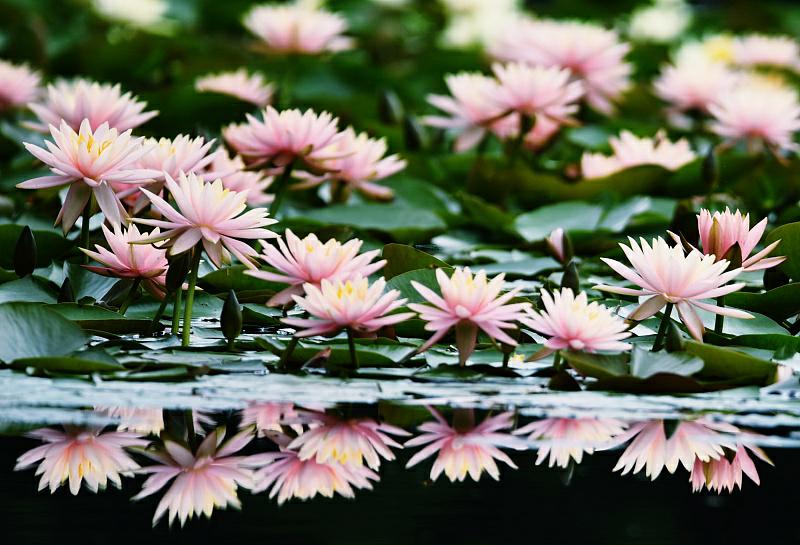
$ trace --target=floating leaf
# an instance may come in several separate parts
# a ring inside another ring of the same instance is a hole
[[[38,304],[22,303],[0,303],[0,330],[2,337],[0,344],[0,361],[10,362],[22,358],[66,355],[83,346],[89,339],[79,326],[58,314]]]
[[[756,357],[729,347],[720,347],[705,343],[699,343],[695,341],[687,340],[685,346],[687,352],[700,358],[704,361],[704,368],[697,376],[712,379],[748,379],[752,384],[766,385],[776,371],[776,364]]]
[[[397,244],[388,244],[384,247],[381,255],[387,262],[381,271],[384,277],[388,280],[403,273],[420,269],[434,269],[438,267],[449,267],[449,265],[436,257],[407,245]]]

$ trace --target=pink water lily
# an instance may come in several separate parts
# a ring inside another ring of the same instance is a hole
[[[784,256],[766,258],[778,245],[780,240],[774,241],[756,254],[750,256],[762,237],[768,222],[766,217],[751,229],[749,213],[744,215],[737,209],[733,214],[727,207],[724,212],[717,211],[712,214],[709,210],[702,209],[697,217],[702,249],[706,254],[713,254],[719,259],[724,259],[733,246],[737,243],[741,254],[743,271],[757,271],[777,266],[785,260]]]
[[[69,427],[62,431],[51,428],[44,428],[32,431],[27,435],[46,443],[28,451],[18,458],[15,470],[26,469],[39,462],[35,475],[41,475],[39,490],[49,488],[51,494],[68,481],[70,492],[74,495],[78,494],[82,483],[89,490],[95,493],[106,487],[110,481],[116,488],[121,488],[121,476],[132,476],[139,466],[124,449],[134,447],[144,447],[149,443],[137,433],[117,431],[103,432],[98,429],[86,429]]]
[[[436,269],[436,276],[441,292],[441,296],[429,288],[415,281],[410,282],[416,291],[430,304],[408,304],[409,308],[420,314],[421,319],[426,321],[425,329],[434,332],[433,336],[418,350],[423,351],[439,341],[450,329],[455,327],[460,363],[464,365],[474,349],[479,329],[491,338],[511,346],[516,346],[517,342],[504,331],[516,329],[515,322],[523,318],[529,303],[508,303],[518,293],[519,287],[501,295],[504,281],[504,273],[488,280],[485,271],[480,271],[474,275],[468,267],[455,269],[450,277],[441,269]]]
[[[259,107],[264,107],[271,103],[275,90],[274,84],[266,82],[264,75],[258,72],[250,74],[244,67],[237,70],[207,75],[196,80],[195,89],[199,92],[208,92],[229,95],[243,101],[251,103]]]
[[[653,84],[657,95],[663,100],[669,103],[672,110],[681,112],[694,109],[708,114],[710,105],[722,94],[733,88],[738,79],[737,74],[724,63],[711,62],[697,55],[693,55],[687,58],[678,58],[675,64],[667,65],[663,67],[660,74]]]
[[[508,455],[499,448],[522,450],[527,448],[525,442],[503,431],[513,426],[513,412],[506,412],[486,418],[479,424],[474,424],[474,412],[470,409],[456,410],[454,425],[450,425],[437,410],[429,408],[436,421],[419,425],[419,430],[423,433],[405,443],[405,447],[425,446],[409,459],[406,467],[412,467],[436,453],[436,457],[430,473],[430,479],[435,481],[443,472],[452,482],[463,481],[467,475],[477,482],[485,471],[492,479],[499,480],[499,471],[497,460],[514,469],[518,468]]]
[[[705,255],[694,249],[686,255],[680,245],[670,247],[663,238],[654,239],[650,245],[642,238],[639,243],[629,236],[629,246],[619,243],[632,267],[628,267],[613,259],[601,258],[604,262],[625,279],[639,287],[638,289],[616,286],[600,285],[593,288],[612,293],[648,297],[645,301],[627,317],[632,320],[643,320],[655,314],[668,304],[675,304],[681,320],[695,339],[702,342],[704,325],[694,308],[699,308],[715,314],[745,319],[753,317],[749,314],[734,308],[718,306],[704,301],[731,293],[744,287],[743,283],[728,283],[742,272],[741,268],[728,270],[729,262],[725,260],[717,260],[714,255]]]
[[[39,95],[41,78],[38,72],[31,70],[26,64],[16,65],[0,59],[0,111],[4,111],[10,109],[23,107]]]
[[[704,487],[711,491],[720,493],[724,491],[733,492],[735,488],[742,489],[744,474],[757,485],[761,485],[757,469],[749,453],[753,453],[758,459],[772,465],[771,461],[763,450],[753,445],[739,443],[735,449],[727,453],[731,458],[724,456],[706,461],[697,458],[691,471],[690,480],[694,492],[701,491]]]
[[[327,52],[336,52],[349,49],[353,46],[353,40],[343,35],[348,27],[346,19],[340,15],[319,8],[316,2],[307,2],[297,1],[292,3],[282,5],[272,4],[258,5],[251,9],[244,18],[244,26],[261,40],[261,45],[268,51],[278,53],[310,54],[319,54]]]
[[[266,209],[258,208],[246,211],[246,193],[238,193],[225,189],[220,179],[208,184],[193,173],[181,174],[177,182],[166,174],[166,185],[176,204],[176,209],[161,197],[143,188],[141,190],[165,219],[133,218],[136,222],[165,229],[162,233],[140,241],[141,243],[165,240],[172,256],[190,250],[201,241],[208,256],[217,267],[230,262],[230,254],[234,255],[246,266],[254,268],[253,259],[257,254],[256,250],[242,241],[276,237],[277,235],[264,227],[277,222],[269,217]]]
[[[268,305],[284,305],[292,301],[293,295],[302,295],[304,291],[303,285],[307,283],[320,288],[322,280],[335,281],[344,281],[361,276],[369,276],[376,272],[386,264],[385,260],[372,262],[381,253],[378,249],[359,254],[363,242],[358,239],[352,239],[343,244],[335,239],[330,239],[324,244],[312,233],[301,239],[287,229],[284,238],[277,238],[278,247],[263,242],[263,253],[261,257],[266,263],[277,270],[277,272],[259,270],[245,271],[248,275],[268,281],[289,284],[289,287],[277,293],[268,301]]]
[[[139,167],[138,162],[148,151],[141,138],[132,138],[130,129],[122,134],[104,123],[93,131],[87,119],[80,124],[80,129],[77,133],[63,120],[59,129],[51,125],[50,130],[53,141],[45,141],[47,150],[33,144],[25,143],[26,149],[50,168],[53,174],[28,180],[16,186],[23,189],[41,189],[69,185],[69,190],[55,223],[61,223],[65,234],[73,226],[93,194],[107,219],[112,223],[120,223],[127,215],[110,184],[138,184],[159,175],[159,171]]]
[[[123,93],[119,84],[113,85],[99,83],[84,79],[78,79],[71,81],[60,81],[48,86],[45,101],[30,103],[29,107],[39,119],[38,123],[25,123],[28,127],[44,133],[48,132],[50,126],[59,126],[63,122],[76,131],[80,128],[84,120],[88,120],[90,129],[94,131],[104,124],[120,132],[135,128],[158,115],[158,111],[144,111],[148,103],[140,101],[129,92]]]
[[[749,34],[735,39],[733,43],[733,64],[744,67],[755,67],[764,66],[784,68],[795,71],[800,71],[800,45],[793,37],[778,35],[773,36],[761,34]]]
[[[696,159],[696,154],[691,150],[688,140],[682,138],[674,142],[670,141],[663,132],[658,132],[654,138],[639,137],[628,131],[622,131],[618,137],[612,137],[609,141],[614,155],[608,156],[598,153],[585,152],[581,159],[581,170],[584,178],[601,178],[631,167],[648,164],[659,165],[669,170],[676,170]]]
[[[399,323],[412,317],[414,313],[389,314],[404,305],[407,299],[399,299],[400,292],[396,290],[385,291],[386,282],[382,277],[370,284],[367,278],[356,276],[351,279],[334,281],[323,279],[319,287],[308,283],[304,284],[305,296],[293,295],[294,302],[309,314],[311,318],[283,318],[283,322],[300,330],[294,335],[301,337],[332,334],[345,329],[363,333],[373,332],[381,328]]]
[[[578,103],[584,92],[581,81],[571,81],[571,73],[568,69],[557,67],[532,66],[522,63],[511,63],[505,64],[495,63],[492,68],[501,88],[501,102],[504,107],[531,118],[542,116],[561,123],[568,122],[578,109]]]
[[[251,206],[256,207],[271,203],[274,199],[274,195],[268,192],[274,180],[273,176],[268,175],[262,171],[246,170],[246,165],[240,156],[231,157],[225,149],[218,149],[209,169],[209,174],[212,173],[220,178],[224,187],[229,190],[247,194],[247,204]]]
[[[537,451],[536,466],[548,459],[548,466],[567,468],[571,459],[576,463],[581,463],[584,454],[593,454],[595,450],[609,444],[613,438],[624,432],[627,424],[619,420],[611,418],[548,418],[534,421],[514,431],[513,435],[526,435],[529,440],[537,443]]]
[[[215,159],[217,152],[209,153],[210,148],[214,145],[214,140],[205,141],[203,137],[192,138],[187,135],[180,134],[174,138],[162,138],[158,139],[152,138],[145,140],[145,145],[149,148],[147,153],[142,156],[138,163],[140,167],[145,169],[163,171],[159,177],[162,181],[167,174],[176,180],[182,172],[187,174],[192,173],[202,175],[205,168]]]

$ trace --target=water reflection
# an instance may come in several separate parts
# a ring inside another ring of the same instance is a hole
[[[15,470],[35,470],[41,490],[67,486],[74,496],[82,487],[96,494],[110,483],[121,488],[123,477],[143,483],[134,500],[160,495],[153,518],[154,524],[166,516],[168,525],[202,516],[211,517],[215,509],[241,508],[240,490],[245,489],[254,494],[263,493],[278,503],[338,495],[349,499],[379,483],[382,464],[395,462],[399,452],[407,448],[405,467],[410,468],[433,459],[430,472],[432,482],[444,475],[449,481],[480,480],[484,473],[496,480],[509,469],[517,469],[523,451],[536,451],[535,465],[566,470],[598,451],[622,451],[614,470],[624,475],[641,473],[652,481],[664,473],[684,473],[693,492],[729,493],[742,488],[745,478],[760,485],[759,465],[772,463],[759,445],[762,436],[708,415],[679,421],[658,419],[641,421],[594,417],[523,419],[511,411],[498,412],[426,407],[366,407],[362,406],[304,407],[283,403],[254,403],[237,412],[176,411],[153,408],[96,407],[91,414],[108,418],[108,427],[53,426],[29,431],[26,436],[41,443],[18,457]]]

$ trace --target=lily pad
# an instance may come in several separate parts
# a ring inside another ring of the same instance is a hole
[[[69,354],[81,347],[88,341],[87,336],[81,328],[69,320],[41,305],[26,303],[0,303],[0,330],[3,338],[0,344],[0,361],[9,362],[23,358],[62,356]]]

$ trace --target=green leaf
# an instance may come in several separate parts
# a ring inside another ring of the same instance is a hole
[[[773,255],[784,255],[788,257],[779,267],[793,280],[800,281],[800,222],[795,222],[780,226],[768,233],[765,239],[765,244],[769,244],[777,240],[781,241]]]
[[[118,281],[119,279],[100,275],[85,269],[79,265],[66,262],[64,264],[64,274],[71,282],[75,300],[80,302],[87,299],[98,301],[104,300],[104,297]]]
[[[87,336],[79,326],[58,314],[38,304],[22,303],[0,303],[0,330],[2,337],[0,344],[0,361],[10,362],[22,358],[66,355],[83,346],[88,340]]]
[[[726,296],[726,305],[746,310],[760,313],[778,321],[783,321],[800,312],[800,283],[791,283],[762,293],[736,292]]]
[[[125,368],[118,363],[92,359],[88,359],[75,356],[41,356],[43,357],[20,358],[12,362],[12,367],[19,368],[23,368],[32,367],[41,370],[64,373],[75,373],[82,374],[98,372],[121,371]]]
[[[0,303],[20,302],[56,303],[56,297],[54,293],[49,290],[31,276],[30,276],[0,285]]]
[[[450,267],[447,263],[429,254],[406,245],[393,243],[385,245],[382,251],[382,258],[388,261],[382,270],[383,276],[388,280],[403,273],[419,269],[434,269],[440,267]]]
[[[416,281],[422,285],[431,289],[435,292],[440,293],[435,271],[431,269],[418,269],[395,276],[387,282],[386,290],[396,289],[400,291],[401,297],[407,299],[409,303],[418,303],[425,302],[425,300],[410,283]],[[450,268],[443,271],[449,275],[452,271]]]
[[[632,351],[630,367],[631,375],[638,378],[645,379],[661,373],[685,376],[690,376],[702,370],[704,365],[701,359],[686,353],[653,352],[637,347]]]
[[[198,279],[198,285],[206,290],[218,293],[226,292],[232,289],[237,292],[246,291],[262,291],[266,289],[274,293],[286,287],[286,285],[267,281],[244,274],[248,269],[243,265],[235,265],[215,270]]]
[[[518,233],[526,240],[530,242],[539,241],[545,238],[555,229],[560,227],[567,231],[592,231],[596,229],[603,214],[603,208],[598,205],[574,201],[576,202],[567,202],[546,206],[518,216],[515,221],[515,227]]]
[[[355,339],[356,348],[360,366],[372,366],[377,367],[392,366],[416,350],[416,345],[405,344],[387,339]],[[301,340],[298,344],[292,354],[291,362],[299,365],[307,361],[326,348],[331,348],[328,364],[335,366],[349,366],[351,360],[347,341],[342,339],[332,339],[325,341]],[[253,339],[259,346],[278,356],[282,354],[285,347],[284,343],[273,337],[263,336]]]
[[[473,224],[483,227],[491,232],[504,232],[515,233],[513,227],[514,217],[495,205],[487,202],[477,196],[463,192],[459,192],[456,196],[461,204],[463,209],[464,214],[470,221]]]
[[[86,330],[122,334],[140,333],[146,331],[150,324],[150,320],[142,319],[132,319],[105,308],[91,305],[83,305],[76,303],[59,303],[44,306],[45,307],[74,322]]]
[[[603,354],[590,354],[581,352],[561,351],[562,355],[575,370],[582,375],[595,378],[607,378],[625,376],[629,374],[628,356],[624,354],[607,355]]]
[[[773,376],[777,368],[776,364],[728,347],[721,347],[689,340],[686,340],[685,347],[687,352],[702,359],[704,363],[703,370],[697,374],[702,378],[717,379],[747,379],[755,384],[766,385]]]
[[[533,258],[482,265],[479,267],[475,265],[475,269],[480,268],[490,275],[501,273],[518,276],[531,277],[548,270],[560,269],[561,265],[556,261],[549,257],[543,257],[539,258]]]

